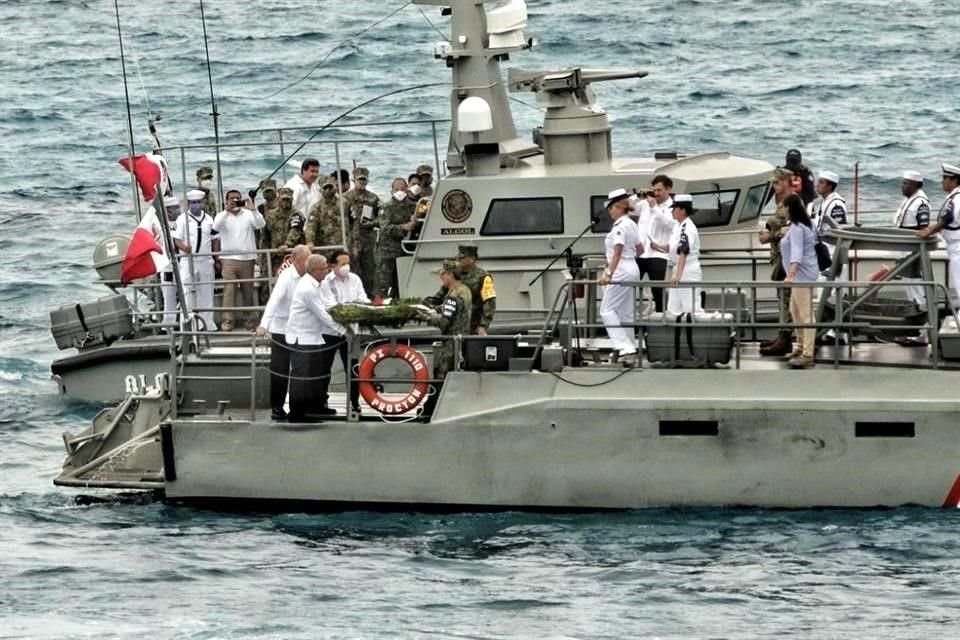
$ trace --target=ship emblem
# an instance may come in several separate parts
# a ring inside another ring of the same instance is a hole
[[[467,220],[470,216],[472,212],[472,201],[469,195],[463,190],[456,189],[450,191],[444,195],[441,205],[441,209],[444,216],[451,223],[458,224]]]

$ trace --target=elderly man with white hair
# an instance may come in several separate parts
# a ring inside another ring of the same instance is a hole
[[[325,305],[320,285],[328,272],[327,259],[320,255],[311,255],[306,262],[304,274],[294,288],[286,330],[286,341],[290,351],[291,372],[289,414],[289,422],[315,422],[323,416],[335,415],[335,411],[327,406],[327,397],[317,393],[324,379],[329,380],[330,369],[325,363],[324,350],[331,347],[326,345],[323,336],[323,327],[334,323]]]

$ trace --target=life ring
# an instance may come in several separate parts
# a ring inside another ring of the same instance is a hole
[[[416,407],[427,397],[429,373],[426,359],[421,353],[405,345],[382,344],[368,352],[359,365],[358,373],[360,394],[371,407],[383,414],[402,414]],[[414,378],[413,386],[402,399],[395,400],[384,398],[377,390],[372,379],[377,364],[387,358],[400,358],[411,368]]]

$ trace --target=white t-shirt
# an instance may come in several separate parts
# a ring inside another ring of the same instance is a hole
[[[266,222],[259,211],[242,208],[238,213],[232,214],[224,210],[217,214],[212,227],[218,232],[221,242],[221,251],[223,259],[249,261],[256,259],[256,253],[231,253],[239,251],[247,251],[254,252],[256,248],[255,230],[263,228]]]

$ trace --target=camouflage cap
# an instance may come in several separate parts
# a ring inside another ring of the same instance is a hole
[[[277,191],[277,184],[275,180],[271,178],[261,180],[259,184],[259,189],[262,191],[270,190]]]
[[[364,167],[356,167],[353,172],[354,178],[369,178],[369,170]]]
[[[458,258],[469,257],[478,258],[478,249],[476,245],[470,244],[460,245],[458,248]]]
[[[286,197],[292,199],[294,194],[292,189],[287,187],[282,187],[277,191],[278,199],[282,199]]]
[[[328,176],[322,181],[321,187],[331,186],[335,188],[338,184],[338,180],[333,176]]]
[[[794,175],[791,170],[784,167],[776,167],[773,172],[771,178],[773,180],[777,180],[781,179],[792,178]]]
[[[432,166],[425,164],[421,164],[416,168],[416,172],[418,175],[427,174],[433,175],[433,170]]]
[[[441,266],[433,270],[434,273],[441,274],[445,272],[449,272],[460,280],[461,275],[461,271],[458,260],[454,258],[448,258],[443,260]]]
[[[196,176],[200,179],[212,178],[213,174],[212,168],[208,166],[201,166],[196,172]]]

